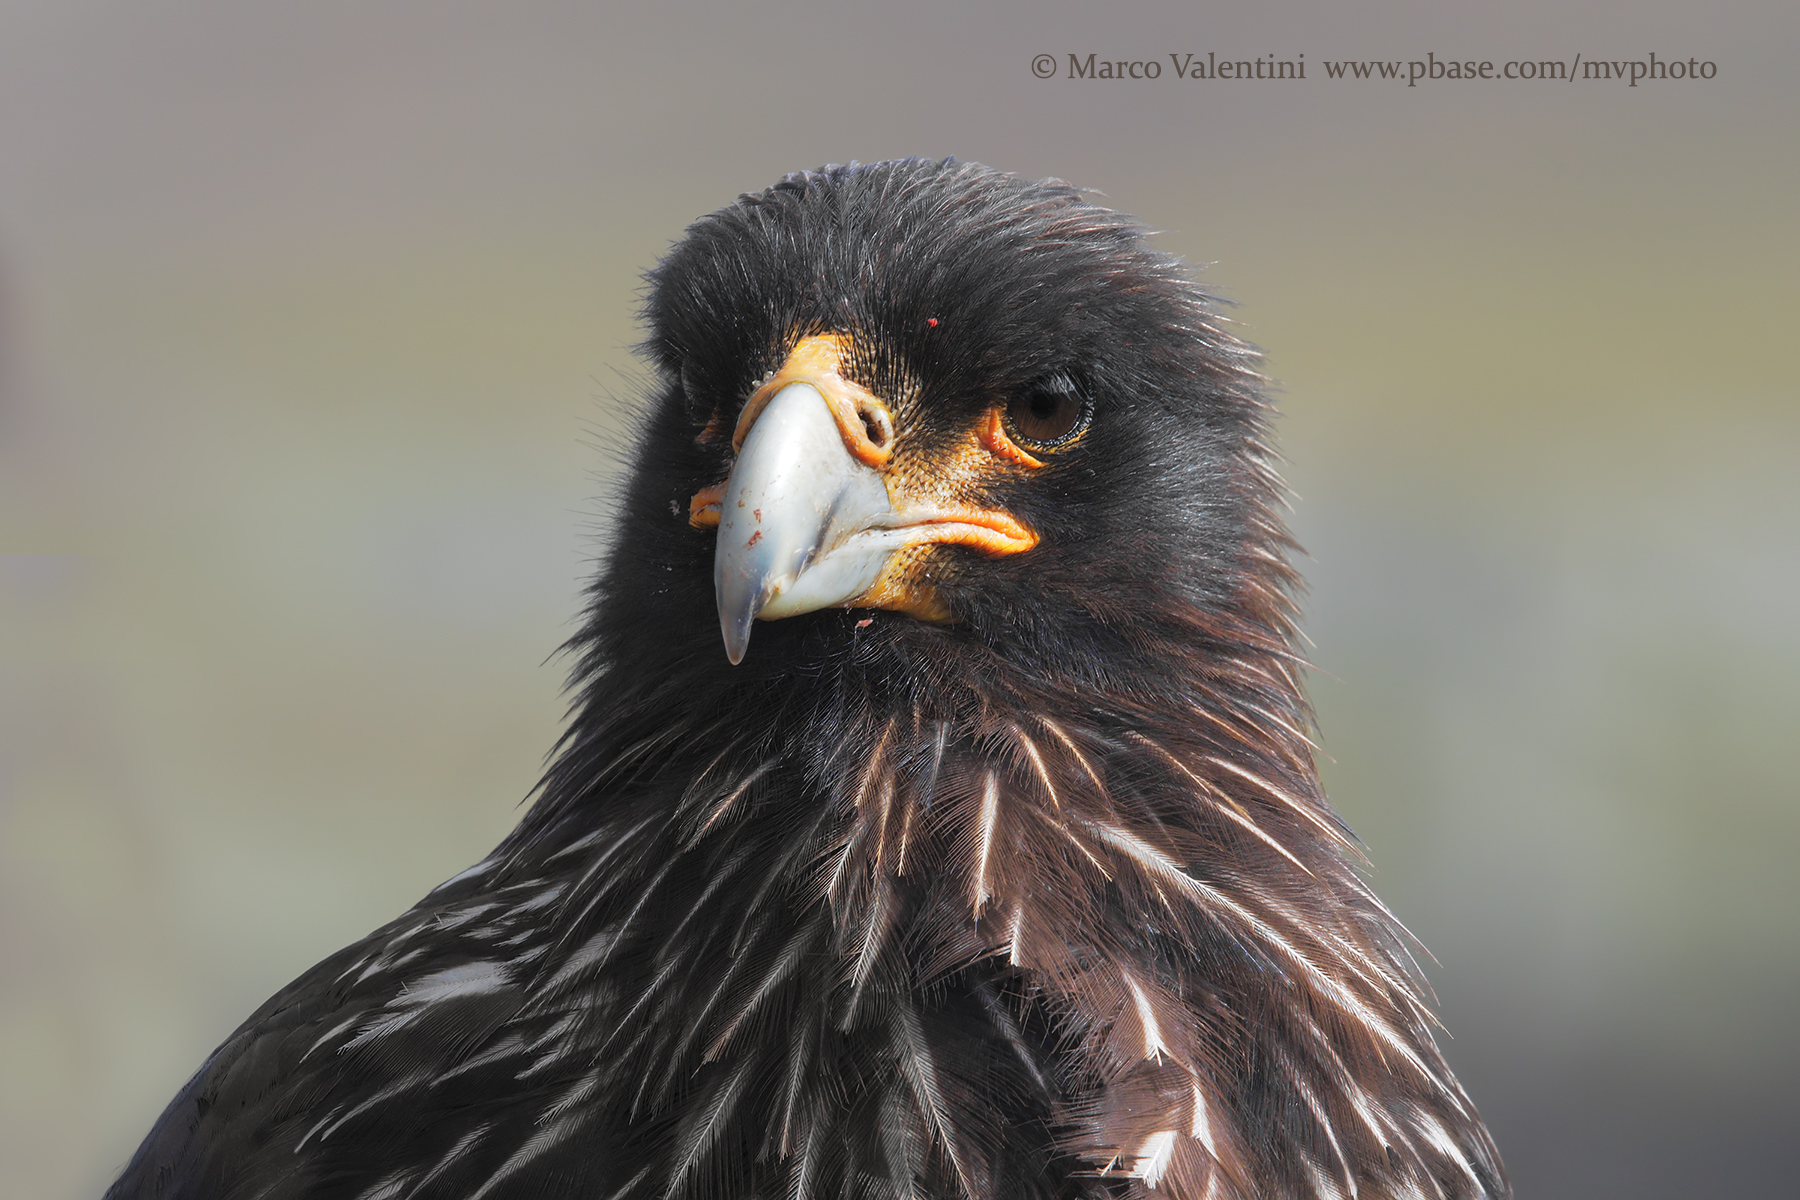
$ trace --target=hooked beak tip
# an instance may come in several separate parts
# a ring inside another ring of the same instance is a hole
[[[719,571],[716,581],[719,620],[726,655],[733,666],[739,665],[745,656],[757,615],[767,601],[764,592],[766,580],[747,578],[740,572]]]
[[[724,644],[729,663],[734,666],[740,665],[746,653],[751,632],[752,620],[733,621],[729,617],[721,621]]]

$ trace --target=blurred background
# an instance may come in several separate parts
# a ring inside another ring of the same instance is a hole
[[[1449,1057],[1489,1119],[1522,1197],[1793,1196],[1800,1067],[1800,790],[1792,764],[1800,719],[1800,406],[1793,365],[1800,270],[1800,10],[1790,3],[1425,5],[909,4],[870,12],[838,6],[355,3],[7,2],[0,5],[0,1195],[45,1200],[97,1196],[202,1057],[275,988],[483,854],[511,825],[562,722],[563,641],[606,528],[606,498],[642,374],[631,353],[642,274],[693,219],[794,169],[853,159],[949,154],[1097,188],[1198,268],[1269,357],[1308,579],[1314,682],[1333,797],[1370,846],[1378,890],[1431,948]],[[1444,59],[1709,60],[1711,81],[1332,82],[1324,60]],[[1178,81],[1167,54],[1306,59],[1306,81]],[[1156,82],[1068,80],[1067,54],[1163,62]]]

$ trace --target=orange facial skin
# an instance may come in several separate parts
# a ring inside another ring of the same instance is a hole
[[[1032,469],[1040,468],[1045,465],[1043,461],[1036,458],[1017,445],[1006,432],[1001,408],[996,407],[988,411],[981,433],[981,444],[996,456]]]
[[[693,528],[715,528],[720,524],[721,510],[726,488],[725,482],[721,482],[702,489],[693,496],[690,502],[689,523]]]

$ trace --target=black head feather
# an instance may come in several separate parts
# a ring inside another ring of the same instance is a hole
[[[970,164],[915,160],[805,172],[701,220],[652,275],[647,352],[660,375],[579,651],[577,710],[534,807],[501,848],[388,926],[315,968],[254,1015],[175,1100],[112,1193],[113,1197],[883,1197],[1496,1197],[1510,1195],[1493,1144],[1435,1048],[1403,932],[1357,877],[1351,840],[1318,791],[1293,643],[1293,586],[1254,353],[1225,330],[1207,297],[1129,221],[1058,183],[1029,183]],[[760,624],[741,667],[722,654],[711,588],[715,534],[686,523],[688,498],[730,471],[735,413],[804,336],[847,334],[850,375],[892,404],[896,428],[922,461],[956,452],[957,436],[995,406],[1041,422],[1044,469],[976,477],[970,499],[1019,516],[1041,539],[1030,552],[992,558],[952,545],[919,561],[946,619],[835,608]]]

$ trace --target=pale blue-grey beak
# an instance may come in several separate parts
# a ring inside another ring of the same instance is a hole
[[[726,652],[733,665],[742,662],[756,618],[771,619],[852,603],[875,583],[892,553],[907,541],[880,472],[851,456],[825,397],[810,383],[793,381],[771,398],[749,429],[724,489],[715,555],[715,591]]]

